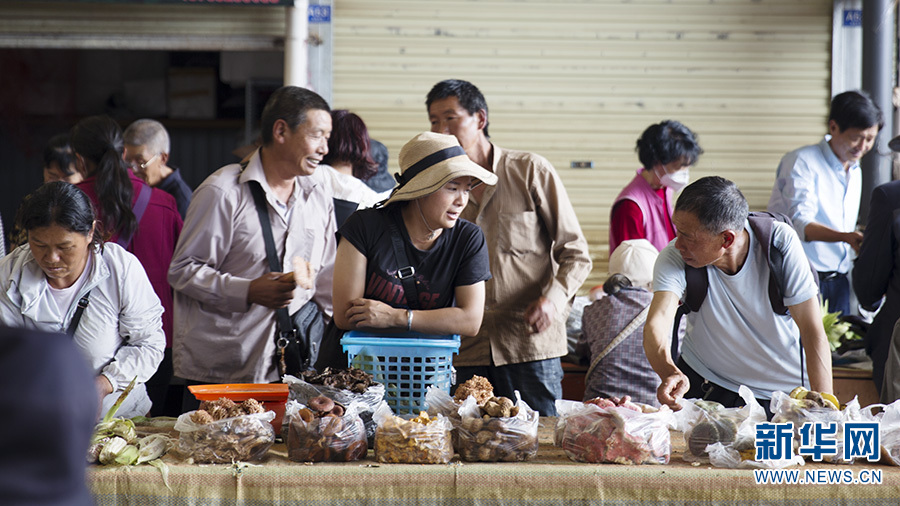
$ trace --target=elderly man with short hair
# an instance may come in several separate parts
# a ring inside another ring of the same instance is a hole
[[[773,390],[789,392],[808,378],[811,390],[832,393],[831,355],[822,322],[814,276],[796,233],[787,223],[772,222],[771,247],[784,258],[775,279],[781,279],[781,295],[790,315],[777,314],[769,290],[770,271],[767,254],[750,226],[748,203],[735,184],[721,177],[704,177],[685,188],[677,200],[673,215],[678,237],[660,252],[654,270],[653,297],[644,331],[644,348],[651,365],[662,381],[657,393],[660,403],[677,409],[680,397],[702,398],[738,407],[744,403],[737,393],[740,385],[746,385],[760,401],[770,400]],[[687,268],[701,269],[708,280],[707,294],[698,311],[687,313],[688,324],[681,355],[676,365],[670,354],[670,341],[678,303],[688,293]]]
[[[170,138],[165,128],[160,122],[150,119],[139,119],[132,123],[124,132],[124,158],[131,166],[135,173],[152,187],[157,187],[170,194],[175,198],[179,214],[184,218],[191,200],[192,191],[182,178],[179,169],[168,166],[170,151]]]

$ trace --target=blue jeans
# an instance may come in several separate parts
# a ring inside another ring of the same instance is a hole
[[[823,300],[828,300],[828,311],[833,312],[840,311],[842,316],[847,316],[851,314],[850,307],[850,288],[849,281],[846,274],[831,272],[819,272],[820,290]]]
[[[457,367],[457,384],[461,384],[475,375],[487,378],[494,387],[494,395],[498,397],[507,397],[515,401],[514,391],[518,390],[523,400],[533,409],[539,412],[541,416],[557,416],[555,405],[555,400],[562,398],[562,384],[563,372],[559,358],[553,358],[544,360],[499,366],[481,366]]]

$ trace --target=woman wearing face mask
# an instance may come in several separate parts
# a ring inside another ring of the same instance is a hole
[[[380,208],[356,211],[340,228],[335,264],[333,289],[334,321],[341,330],[374,329],[402,332],[411,330],[427,334],[451,334],[476,335],[482,321],[485,293],[484,282],[490,277],[487,247],[482,231],[478,226],[458,218],[467,203],[471,188],[481,183],[494,185],[498,177],[470,161],[454,136],[427,132],[418,135],[403,147],[398,157],[401,168],[400,184]],[[416,296],[411,294],[409,279],[403,281],[399,276],[409,272]],[[400,261],[398,251],[406,258]]]
[[[648,127],[637,141],[636,150],[643,166],[632,180],[616,198],[611,209],[609,247],[610,252],[614,251],[622,241],[633,239],[646,239],[660,251],[675,237],[676,231],[671,220],[674,203],[674,194],[689,183],[689,169],[703,152],[699,145],[693,132],[678,121],[667,120]]]

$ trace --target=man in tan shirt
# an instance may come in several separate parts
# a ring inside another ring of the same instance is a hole
[[[483,95],[473,84],[460,80],[445,80],[435,85],[428,94],[426,104],[433,132],[455,135],[471,160],[499,176],[497,186],[480,185],[473,190],[461,217],[480,225],[488,242],[492,279],[486,282],[486,303],[482,327],[477,337],[464,336],[455,364],[459,384],[476,374],[490,379],[497,396],[513,397],[513,390],[519,390],[524,400],[543,415],[556,416],[554,401],[562,396],[561,380],[563,374],[559,358],[567,353],[565,324],[571,300],[592,270],[587,243],[561,180],[549,160],[532,153],[504,149],[490,143],[488,133],[488,109]]]

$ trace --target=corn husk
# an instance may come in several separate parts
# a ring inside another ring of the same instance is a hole
[[[108,465],[116,463],[116,460],[121,453],[124,452],[126,447],[129,446],[126,440],[117,436],[109,439],[103,448],[99,456],[99,460],[101,464]]]
[[[137,440],[137,436],[134,423],[128,419],[115,418],[109,421],[98,423],[95,427],[95,432],[91,442],[96,442],[106,437],[113,436],[117,436],[122,438],[129,444],[134,444]]]
[[[104,446],[111,438],[110,436],[104,436],[106,437],[101,437],[96,440],[92,439],[87,455],[87,463],[95,463],[99,461],[99,457]],[[97,436],[95,433],[95,439]]]
[[[156,459],[147,462],[148,464],[157,468],[161,473],[163,481],[166,487],[170,490],[172,490],[170,486],[168,481],[169,469],[168,465],[160,459]]]
[[[104,417],[102,422],[107,422],[112,420],[121,405],[133,389],[135,385],[137,377],[136,375],[111,407]]]
[[[139,455],[137,459],[136,464],[147,462],[160,458],[167,451],[169,440],[167,436],[160,434],[152,434],[140,439],[137,443],[139,451]]]
[[[132,390],[136,381],[135,377],[119,397],[100,422],[96,425],[87,456],[87,462],[92,463],[99,462],[104,465],[134,465],[159,459],[166,451],[168,447],[168,437],[161,434],[153,434],[139,440],[135,428],[133,420],[115,417],[115,414],[125,399]]]

